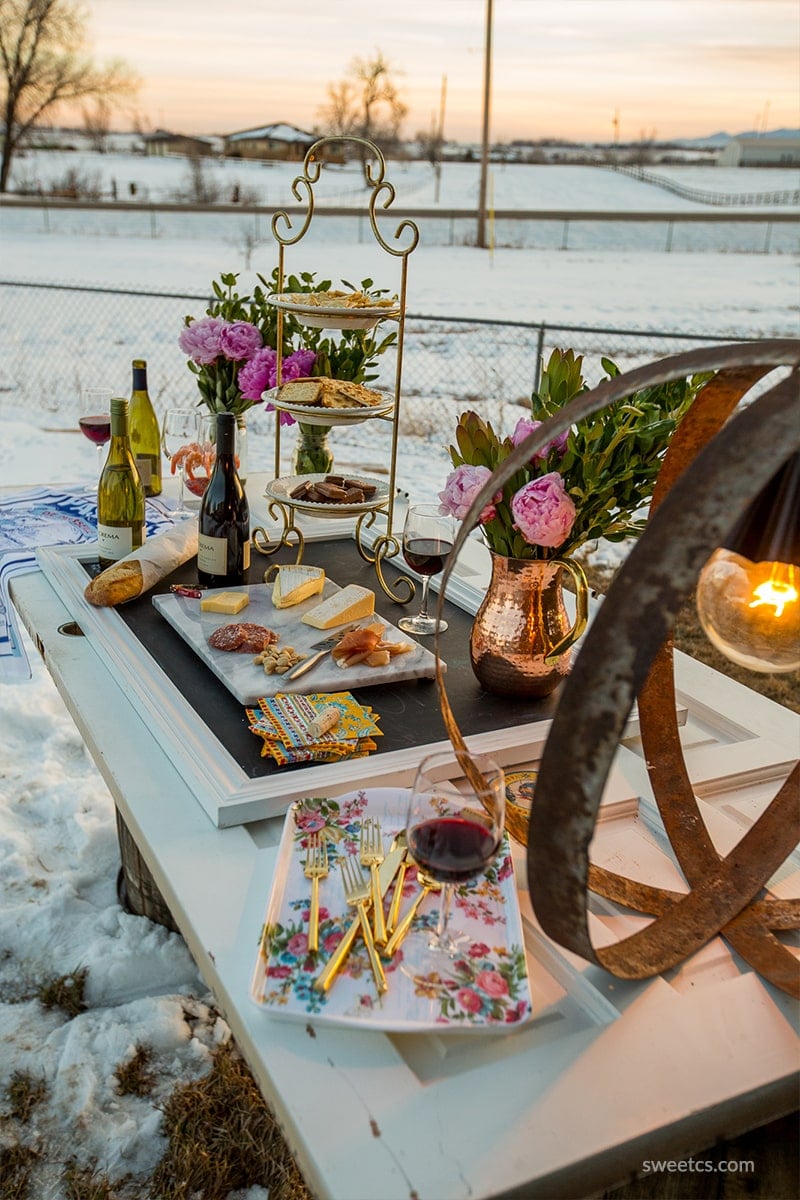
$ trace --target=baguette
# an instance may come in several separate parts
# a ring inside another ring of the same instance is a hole
[[[143,589],[143,576],[141,564],[137,561],[121,561],[107,568],[89,582],[84,591],[85,598],[93,605],[99,607],[115,606],[135,598],[140,595]]]
[[[85,600],[97,607],[115,606],[138,597],[197,553],[198,533],[197,522],[183,521],[147,539],[143,546],[107,568],[88,583],[84,591]]]

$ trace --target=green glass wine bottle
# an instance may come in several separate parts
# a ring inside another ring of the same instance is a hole
[[[145,539],[145,506],[144,489],[131,450],[128,431],[128,400],[112,396],[110,403],[111,433],[108,455],[99,480],[97,507],[98,553],[101,566],[106,567],[140,547]]]
[[[129,413],[129,433],[131,448],[142,482],[146,496],[158,496],[162,490],[161,449],[159,424],[148,392],[147,379],[147,363],[143,360],[134,360],[132,364],[133,381]]]

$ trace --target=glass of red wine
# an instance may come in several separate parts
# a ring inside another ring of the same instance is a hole
[[[440,512],[438,505],[409,505],[406,515],[402,538],[403,555],[409,567],[422,577],[422,591],[420,611],[415,615],[399,619],[397,623],[400,629],[418,635],[429,635],[447,629],[447,622],[428,615],[428,591],[431,577],[441,572],[453,547],[454,539],[454,523],[452,515]]]
[[[445,988],[452,982],[451,964],[462,952],[467,935],[451,925],[450,914],[454,897],[468,891],[469,886],[489,867],[501,846],[505,812],[505,778],[503,770],[490,756],[479,754],[466,754],[449,749],[429,755],[420,762],[409,800],[406,829],[409,858],[416,864],[420,884],[441,892],[436,930],[424,927],[408,936],[404,944],[401,970],[416,981],[423,982],[426,989]]]
[[[79,429],[97,448],[97,480],[99,480],[104,461],[104,447],[110,439],[110,402],[113,392],[111,388],[92,387],[81,390],[81,409],[79,417]]]

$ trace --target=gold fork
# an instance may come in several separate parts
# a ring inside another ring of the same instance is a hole
[[[340,866],[347,905],[357,908],[364,938],[378,992],[383,994],[388,988],[383,968],[375,948],[366,907],[371,895],[371,883],[363,874],[360,865],[353,856],[344,856],[340,862]]]
[[[378,868],[383,860],[384,854],[380,821],[367,817],[362,821],[360,839],[359,858],[362,865],[370,868],[372,894],[374,942],[380,946],[386,945],[387,937],[378,872]]]
[[[327,842],[318,834],[313,834],[308,837],[304,870],[305,877],[311,879],[311,902],[309,920],[308,947],[309,951],[317,951],[319,942],[319,881],[328,875]]]

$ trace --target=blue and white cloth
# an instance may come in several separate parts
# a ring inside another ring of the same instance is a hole
[[[31,667],[21,639],[17,617],[10,599],[10,586],[12,579],[39,569],[35,554],[36,547],[94,542],[97,538],[96,493],[68,487],[30,489],[0,497],[0,682],[19,682],[31,679]],[[173,524],[169,502],[149,498],[146,505],[146,528],[148,537]]]

